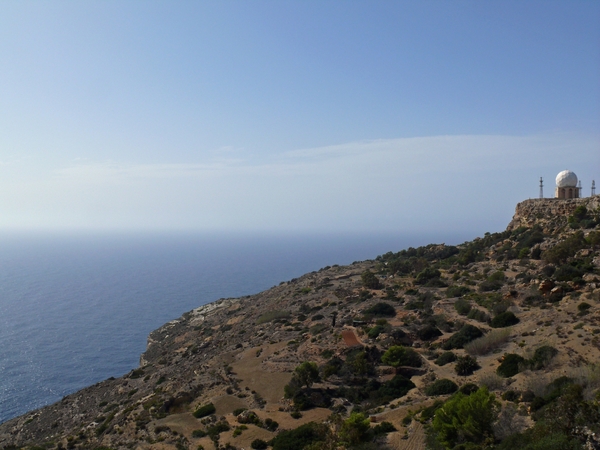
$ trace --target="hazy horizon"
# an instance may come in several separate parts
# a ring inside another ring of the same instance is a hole
[[[504,230],[518,201],[538,196],[538,179],[543,176],[545,197],[553,196],[555,174],[572,169],[582,182],[584,197],[589,195],[592,180],[600,180],[600,3],[563,1],[447,2],[438,1],[322,2],[170,2],[156,1],[54,2],[6,1],[0,21],[0,97],[0,231],[228,233],[421,233],[478,234]]]

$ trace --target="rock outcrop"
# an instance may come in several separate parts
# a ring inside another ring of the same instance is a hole
[[[590,211],[596,211],[600,209],[600,194],[596,196],[576,199],[557,199],[553,198],[535,199],[526,200],[517,204],[515,213],[512,220],[507,227],[508,230],[514,230],[520,227],[525,227],[530,228],[536,225],[540,225],[545,232],[554,232],[567,225],[568,217],[573,214],[577,207],[584,206]]]

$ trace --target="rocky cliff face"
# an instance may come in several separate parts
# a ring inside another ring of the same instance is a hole
[[[576,208],[580,206],[585,206],[588,210],[592,211],[600,209],[600,195],[577,199],[559,199],[551,198],[526,200],[517,204],[516,210],[512,220],[508,225],[507,229],[512,231],[520,227],[525,227],[530,228],[537,224],[541,226],[546,232],[554,232],[567,225],[568,217],[573,214]]]

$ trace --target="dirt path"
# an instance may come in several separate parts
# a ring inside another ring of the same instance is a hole
[[[389,440],[390,446],[396,450],[421,450],[426,448],[424,425],[414,420],[408,428],[408,439],[403,439],[403,434],[399,433],[393,433]]]
[[[350,347],[355,346],[362,345],[355,333],[354,330],[350,329],[344,329],[341,334],[344,341],[347,346]]]

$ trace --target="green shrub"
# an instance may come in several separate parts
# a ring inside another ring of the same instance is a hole
[[[221,421],[207,428],[207,435],[213,439],[217,436],[222,432],[229,431],[230,427],[228,423],[224,421]]]
[[[193,416],[197,418],[201,418],[212,414],[215,413],[216,409],[214,405],[211,403],[201,406],[194,411]]]
[[[392,423],[385,421],[377,425],[373,428],[373,432],[375,435],[379,435],[386,434],[391,432],[398,431],[397,430]]]
[[[264,428],[268,430],[273,432],[274,431],[278,428],[279,424],[275,421],[270,418],[266,418],[264,422]]]
[[[436,365],[441,366],[443,366],[456,360],[456,356],[453,352],[449,351],[447,351],[443,353],[434,361]]]
[[[465,395],[470,395],[478,390],[479,388],[476,384],[472,383],[466,383],[460,387],[459,392]]]
[[[327,438],[329,430],[326,424],[318,424],[314,422],[310,422],[292,430],[281,431],[271,442],[273,450],[301,450],[315,442],[323,441]]]
[[[396,310],[390,303],[380,302],[363,311],[365,315],[377,317],[394,317],[396,314]]]
[[[528,363],[528,364],[532,370],[539,370],[545,368],[554,357],[558,354],[558,350],[550,345],[545,345],[536,349],[532,358]]]
[[[564,281],[562,282],[571,281],[576,281],[581,279],[585,273],[585,270],[582,269],[569,264],[566,264],[559,266],[554,275],[554,276],[557,281]]]
[[[497,281],[504,282],[506,278],[505,273],[501,271],[496,271],[488,277],[488,281],[492,281],[495,282]]]
[[[503,400],[513,402],[517,402],[520,398],[520,393],[517,391],[511,390],[509,390],[505,392],[501,396]]]
[[[203,430],[199,429],[192,431],[192,437],[197,438],[201,438],[206,436],[208,434]]]
[[[509,311],[504,312],[499,314],[492,319],[491,324],[492,328],[502,328],[514,325],[521,321],[515,316],[515,314]]]
[[[374,339],[378,337],[385,329],[384,326],[379,325],[373,326],[375,327],[370,328],[367,334],[370,339]]]
[[[251,448],[257,450],[261,450],[266,449],[268,448],[268,444],[264,440],[258,439],[256,439],[251,442]]]
[[[445,402],[443,406],[436,410],[432,425],[432,429],[436,440],[446,448],[451,449],[456,448],[460,444],[468,444],[461,448],[480,448],[476,446],[491,440],[493,443],[493,425],[499,413],[499,405],[494,395],[489,393],[487,388],[483,387],[468,396],[458,393]]]
[[[417,331],[417,337],[422,340],[425,341],[433,340],[442,335],[442,333],[438,328],[434,326],[429,324],[422,328]]]
[[[381,360],[384,364],[394,367],[406,366],[413,367],[421,367],[422,363],[422,358],[414,349],[401,346],[392,346],[382,355]]]
[[[257,325],[273,321],[279,319],[288,319],[291,315],[289,311],[276,310],[270,311],[265,313],[258,318],[256,322]]]
[[[308,389],[313,383],[321,381],[320,380],[319,372],[316,363],[306,361],[296,367],[292,376],[292,381],[296,380],[300,387],[305,385]]]
[[[414,282],[419,285],[423,285],[429,282],[434,279],[439,279],[441,272],[434,268],[428,267],[423,270],[417,274]]]
[[[248,409],[246,408],[238,408],[233,411],[233,415],[236,416],[240,415],[242,413]]]
[[[525,359],[519,355],[515,354],[507,354],[500,365],[497,369],[497,374],[503,377],[508,378],[513,376],[520,372],[524,367],[526,363]]]
[[[551,248],[542,253],[542,258],[549,263],[555,264],[564,263],[569,258],[575,255],[577,251],[586,246],[587,244],[582,231],[578,231],[568,238],[560,242]]]
[[[370,427],[370,420],[365,414],[358,412],[352,412],[349,418],[343,422],[339,432],[339,435],[342,441],[352,446],[366,440],[369,435]]]
[[[467,318],[478,321],[484,323],[488,321],[489,317],[484,311],[477,308],[472,308],[474,309],[471,309],[467,316]]]
[[[480,367],[476,359],[468,355],[462,356],[457,357],[455,368],[456,373],[461,376],[467,376],[472,374],[476,370],[480,368]]]
[[[361,278],[363,286],[369,289],[380,289],[384,286],[382,284],[375,274],[372,273],[372,272],[368,270],[363,273],[362,272]]]
[[[589,303],[583,302],[577,306],[577,309],[581,312],[583,312],[588,310],[592,307],[591,306]]]
[[[451,380],[447,379],[439,379],[430,385],[425,388],[426,395],[430,396],[434,396],[451,394],[457,391],[459,386]]]
[[[446,289],[446,295],[448,298],[461,297],[471,292],[471,291],[472,290],[465,286],[451,286]]]
[[[457,312],[461,315],[466,315],[471,311],[472,307],[472,306],[469,301],[461,298],[460,298],[454,303],[454,307]]]
[[[469,324],[465,324],[459,331],[455,333],[444,343],[442,347],[445,350],[458,349],[464,347],[464,345],[482,336],[483,332],[478,328]]]
[[[382,384],[381,386],[377,391],[377,395],[383,403],[384,402],[389,401],[393,399],[402,397],[415,387],[415,384],[409,379],[401,375],[395,375],[392,379]]]
[[[492,280],[485,280],[479,284],[479,290],[482,292],[498,291],[504,284],[504,281]]]

